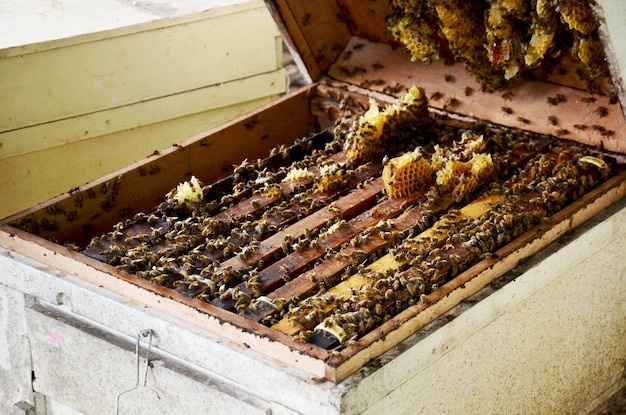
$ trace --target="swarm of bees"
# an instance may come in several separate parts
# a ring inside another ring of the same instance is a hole
[[[607,162],[572,146],[561,147],[557,139],[494,129],[485,125],[454,127],[438,121],[425,110],[427,103],[422,90],[413,86],[400,100],[381,111],[376,104],[346,127],[346,119],[336,129],[273,150],[268,158],[236,165],[231,176],[208,186],[194,177],[176,187],[153,212],[139,214],[115,225],[112,230],[91,240],[84,253],[144,279],[289,333],[301,341],[323,343],[334,348],[344,348],[410,306],[426,303],[428,294],[592,188],[611,173]]]
[[[549,66],[566,52],[581,62],[586,71],[582,75],[591,88],[600,88],[600,82],[609,75],[602,47],[597,31],[597,23],[588,0],[491,0],[485,1],[423,0],[418,1],[392,0],[391,12],[387,19],[387,27],[393,38],[404,45],[413,59],[429,62],[440,57],[451,57],[463,63],[487,90],[502,89],[526,71],[534,69],[545,62]]]

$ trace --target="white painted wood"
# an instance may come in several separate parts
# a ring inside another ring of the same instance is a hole
[[[32,51],[26,47],[19,50],[0,50],[0,107],[0,131],[8,131],[91,113],[194,90],[221,83],[277,70],[282,56],[278,30],[262,2],[254,2],[245,7],[233,6],[220,14],[200,14],[112,31],[104,37],[71,38],[72,44],[65,41],[52,41],[49,49]],[[197,109],[207,109],[198,101]]]
[[[223,13],[225,7],[236,5],[244,7],[259,3],[258,1],[242,0],[152,0],[148,1],[130,0],[91,0],[87,2],[80,0],[54,0],[50,1],[32,0],[5,0],[0,3],[0,49],[3,49],[96,33],[159,20],[210,11],[214,14]]]
[[[286,75],[282,68],[282,42],[277,28],[262,0],[226,0],[194,1],[61,0],[49,1],[0,1],[0,155],[0,193],[14,196],[0,198],[0,219],[111,172],[220,124],[270,101],[286,91]]]
[[[22,292],[14,290],[0,283],[0,386],[0,413],[5,414],[12,413],[13,405],[19,402],[35,403],[31,385],[31,368],[25,311],[24,296]]]

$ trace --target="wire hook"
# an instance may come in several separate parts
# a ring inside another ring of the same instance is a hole
[[[150,329],[144,329],[138,332],[137,337],[135,350],[136,364],[136,381],[134,387],[116,394],[116,415],[119,415],[119,402],[121,396],[141,388],[146,388],[154,393],[159,400],[160,397],[157,391],[147,386],[147,380],[153,336],[153,331]],[[148,337],[148,345],[145,358],[145,366],[143,378],[143,384],[140,384],[140,355],[139,351],[140,347],[141,337]]]

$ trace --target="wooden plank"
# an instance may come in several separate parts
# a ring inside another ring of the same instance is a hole
[[[352,289],[359,290],[366,284],[372,284],[372,280],[366,277],[361,274],[357,273],[327,291],[339,299],[347,298],[352,295]],[[450,222],[448,218],[442,218],[431,227],[412,239],[415,242],[421,243],[423,241],[435,239],[438,241],[433,244],[440,246],[449,236],[448,229]],[[481,216],[494,206],[499,204],[503,199],[495,197],[488,197],[486,198],[481,198],[461,209],[461,214],[469,218],[477,218]],[[393,254],[388,253],[368,266],[371,271],[384,273],[387,272],[397,272],[406,263],[396,260]],[[305,328],[287,316],[272,327],[290,335],[295,335]],[[335,306],[335,304],[328,304],[323,310],[328,314]]]
[[[180,118],[131,129],[37,152],[25,154],[0,161],[0,188],[3,194],[13,194],[14,198],[3,198],[0,202],[0,219],[29,208],[74,188],[102,177],[143,159],[151,153],[162,151],[177,142],[181,142],[205,129],[215,127],[247,112],[253,110],[270,102],[269,97],[228,107],[212,110]],[[68,172],[68,165],[73,167]]]
[[[328,70],[329,77],[354,86],[361,86],[375,92],[399,97],[412,85],[422,86],[429,98],[429,106],[466,116],[490,121],[494,123],[544,134],[550,134],[619,153],[626,153],[626,123],[619,104],[612,104],[609,96],[595,95],[591,96],[594,102],[586,102],[591,95],[585,91],[534,80],[528,80],[511,88],[511,97],[502,93],[482,92],[478,82],[459,64],[447,65],[441,61],[431,63],[411,62],[409,55],[400,49],[395,49],[386,44],[370,42],[365,39],[354,37],[346,47],[339,58]],[[349,62],[342,59],[348,52],[350,56]],[[466,88],[471,88],[471,95],[467,96]],[[447,83],[446,78],[455,80]],[[555,106],[549,102],[559,102]]]
[[[123,298],[146,306],[196,326],[228,340],[230,347],[243,349],[251,348],[283,364],[298,368],[314,376],[323,377],[325,373],[324,361],[327,357],[327,352],[317,347],[296,342],[291,338],[262,325],[237,316],[206,303],[190,298],[156,285],[130,274],[125,274],[122,279],[115,268],[92,259],[41,238],[6,225],[0,225],[0,245],[41,262],[55,269],[64,271],[100,288],[104,289]]]
[[[366,6],[363,2],[346,0],[337,0],[344,17],[348,22],[348,24],[352,31],[353,35],[368,39],[376,42],[393,43],[386,27],[386,18],[391,12],[390,1],[369,1]]]
[[[285,0],[267,1],[273,15],[293,49],[297,51],[313,81],[318,81],[338,55],[350,38],[351,33],[349,28],[341,16],[340,10],[335,0],[328,0],[312,2],[296,2]]]
[[[163,123],[176,119],[185,126],[178,135],[174,135],[169,131],[160,135],[171,135],[166,145],[156,144],[153,149],[163,149],[175,142],[179,142],[242,114],[254,108],[250,103],[268,102],[286,92],[286,78],[283,69],[256,74],[243,78],[152,99],[95,112],[15,130],[0,132],[0,160],[61,146],[67,146],[79,141],[89,140],[130,130],[139,131],[135,139],[140,140],[139,129],[150,125]],[[232,116],[218,114],[209,123],[204,125],[191,118],[197,114],[219,109],[232,112]],[[110,149],[102,148],[96,152],[113,151],[127,153],[123,147],[109,145]],[[135,160],[145,157],[148,145],[144,143],[144,151]],[[151,130],[149,138],[155,133]],[[238,105],[242,108],[237,113]],[[102,176],[103,172],[94,178]],[[124,165],[131,163],[127,160]]]
[[[267,293],[271,296],[275,295],[276,290],[287,281],[301,274],[307,266],[323,256],[329,250],[335,250],[369,227],[381,221],[400,214],[400,208],[408,203],[416,201],[422,195],[413,195],[412,197],[388,200],[377,205],[377,215],[372,215],[370,209],[364,212],[348,221],[334,232],[318,237],[316,247],[306,247],[301,251],[297,251],[273,263],[258,273],[260,285],[256,288],[262,293]],[[240,292],[247,293],[254,297],[258,297],[247,280],[235,286]],[[223,308],[232,310],[236,305],[233,300],[216,299],[212,303]],[[242,314],[251,320],[259,321],[267,315],[258,315],[253,311],[246,308]],[[293,294],[282,298],[290,300],[294,298]]]
[[[370,184],[367,184],[362,188],[343,197],[335,201],[331,204],[309,215],[290,226],[262,241],[259,249],[244,259],[237,257],[233,257],[221,263],[219,267],[234,270],[238,270],[262,260],[266,261],[272,257],[276,253],[280,251],[286,234],[295,240],[305,235],[307,229],[317,229],[331,221],[338,218],[350,218],[375,203],[375,198],[383,190],[382,180],[377,180]]]
[[[309,111],[309,100],[315,87],[309,86],[304,88],[212,130],[189,139],[181,144],[170,148],[95,181],[56,197],[23,212],[6,218],[2,223],[7,223],[18,217],[30,221],[29,230],[43,237],[63,242],[72,241],[86,243],[93,235],[104,233],[120,220],[130,217],[140,211],[148,211],[162,201],[165,194],[179,183],[187,179],[193,174],[206,183],[212,183],[225,175],[225,171],[231,171],[232,165],[240,163],[245,158],[255,159],[267,155],[272,147],[293,142],[296,138],[304,137],[315,128],[315,121]],[[108,190],[116,188],[115,198]]]
[[[237,14],[208,15],[202,19],[190,22],[184,19],[179,24],[175,19],[166,27],[135,28],[135,32],[111,35],[102,39],[89,39],[84,42],[25,54],[0,58],[0,107],[4,109],[0,115],[0,131],[7,131],[130,104],[196,89],[279,69],[282,52],[277,46],[278,30],[261,3],[257,3],[255,8],[242,7]],[[215,41],[222,38],[229,41]]]
[[[164,1],[145,3],[120,2],[113,0],[94,0],[87,3],[80,0],[65,0],[61,3],[57,2],[41,2],[37,0],[24,0],[19,2],[4,3],[0,17],[0,49],[4,50],[7,56],[12,56],[71,45],[79,41],[105,39],[113,36],[130,34],[140,30],[161,29],[169,26],[173,23],[190,22],[211,17],[239,13],[246,10],[263,8],[262,0],[188,0],[173,7]]]

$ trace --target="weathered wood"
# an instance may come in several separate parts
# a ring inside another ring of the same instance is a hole
[[[341,17],[340,10],[335,0],[327,0],[312,2],[296,2],[279,0],[269,3],[276,21],[288,37],[288,41],[297,52],[304,63],[312,79],[316,82],[326,72],[329,66],[336,58],[352,35],[346,23]]]
[[[513,101],[499,95],[482,93],[476,82],[458,65],[447,66],[437,63],[427,66],[410,62],[409,56],[387,44],[375,43],[371,39],[389,42],[381,15],[389,2],[380,2],[366,7],[343,0],[312,3],[280,0],[274,3],[283,24],[316,80],[326,72],[330,78],[326,86],[311,86],[224,127],[196,137],[180,146],[125,169],[123,178],[113,175],[30,210],[19,217],[29,217],[39,228],[41,237],[63,241],[76,240],[71,231],[85,231],[85,238],[106,229],[120,218],[154,207],[172,187],[193,174],[208,183],[222,177],[239,161],[264,156],[269,148],[279,143],[287,144],[317,128],[315,116],[330,112],[332,121],[347,107],[365,109],[371,96],[387,103],[413,83],[425,87],[429,96],[438,91],[443,97],[431,99],[431,113],[451,112],[451,118],[466,122],[474,117],[543,133],[556,133],[558,128],[566,128],[586,142],[607,148],[621,148],[625,124],[605,97],[597,97],[593,105],[582,102],[587,94],[571,87],[530,80],[513,89]],[[246,345],[273,359],[335,382],[341,381],[372,359],[387,351],[451,308],[560,236],[626,194],[626,172],[620,171],[616,176],[534,229],[498,251],[499,257],[484,260],[425,297],[425,302],[407,308],[339,352],[329,352],[318,346],[297,340],[290,335],[299,332],[282,326],[270,327],[258,323],[266,309],[251,319],[246,313],[237,314],[200,300],[74,253],[49,241],[4,224],[0,230],[0,244],[70,273],[127,298],[189,322],[227,339],[233,345]],[[298,237],[341,214],[347,219],[347,231],[328,239],[329,247],[343,243],[372,221],[371,207],[382,190],[382,182],[378,179],[334,203],[334,209],[324,208],[294,223],[281,222],[286,228],[262,241],[259,251],[248,257],[233,256],[219,265],[246,271],[257,259],[268,259],[280,250],[287,234]],[[320,274],[306,268],[322,254],[321,249],[292,254],[268,266],[264,282],[268,301],[308,296],[319,284],[343,272],[350,263],[346,259],[319,264]],[[345,248],[342,253],[362,251],[368,253],[388,247],[384,238],[376,236],[362,246]],[[358,273],[331,290],[346,294],[367,282],[367,277]],[[388,252],[372,268],[402,272],[405,265]],[[424,215],[418,209],[412,209],[394,217],[407,229]],[[272,199],[255,208],[250,199],[243,199],[228,212],[250,212],[273,204]],[[275,290],[283,264],[288,267],[288,276],[296,279]],[[400,201],[388,201],[384,206],[390,209],[385,215],[396,215]],[[573,122],[590,124],[585,134],[572,131]],[[559,92],[568,100],[552,106],[547,100]],[[77,206],[92,192],[96,195],[84,211]],[[72,218],[66,231],[58,222],[69,213]],[[546,119],[555,110],[560,111],[556,125]],[[610,113],[605,117],[592,111],[605,105]],[[482,209],[464,212],[471,217],[480,216]],[[441,243],[443,236],[433,232],[431,236]],[[237,136],[240,146],[230,145]],[[466,85],[472,88],[472,94],[465,93]],[[232,302],[219,306],[232,308]],[[73,214],[72,206],[82,212]],[[104,206],[112,212],[100,212]],[[369,22],[374,14],[379,20]],[[501,107],[511,107],[511,114]]]
[[[142,211],[147,212],[163,200],[165,194],[179,183],[187,179],[193,174],[205,183],[212,183],[224,176],[245,158],[254,159],[266,156],[270,148],[282,144],[291,144],[296,139],[307,136],[317,123],[309,111],[309,101],[315,90],[315,86],[308,86],[248,114],[152,156],[84,186],[78,187],[18,214],[6,218],[0,223],[9,223],[18,218],[29,231],[51,240],[84,244],[94,236],[105,232],[116,223]]]
[[[346,63],[340,59],[329,68],[328,75],[346,85],[348,90],[359,86],[378,93],[400,96],[412,85],[422,86],[429,98],[429,106],[511,127],[559,137],[621,153],[626,153],[626,124],[618,103],[612,104],[609,96],[593,95],[594,103],[584,102],[591,95],[586,91],[543,81],[528,80],[511,88],[511,97],[498,93],[483,92],[477,81],[458,63],[450,65],[438,60],[430,64],[412,62],[406,53],[387,44],[370,42],[365,39],[354,37],[345,48],[342,56],[349,52],[351,57]],[[550,104],[557,95],[565,100],[555,105]],[[600,108],[606,108],[608,113],[605,117],[600,115]],[[380,64],[375,71],[371,65],[375,63]],[[467,96],[466,88],[471,88],[471,95]],[[455,82],[446,82],[446,76]],[[365,71],[353,70],[359,67]]]
[[[315,346],[302,343],[262,325],[238,316],[233,320],[233,314],[204,302],[189,298],[183,295],[127,273],[120,273],[113,267],[77,253],[49,241],[7,225],[0,225],[0,245],[39,261],[55,269],[63,271],[75,276],[86,282],[120,296],[160,311],[227,339],[231,346],[237,348],[252,348],[278,361],[301,369],[315,376],[324,377],[326,369],[324,363],[328,352]]]
[[[350,297],[352,289],[358,290],[365,285],[371,285],[373,281],[357,273],[329,290],[328,292],[340,299]],[[433,226],[412,239],[417,242],[435,239],[434,246],[441,246],[449,236],[447,229],[450,220],[444,218],[435,223]],[[466,217],[477,218],[499,203],[502,199],[491,197],[481,198],[461,209],[461,213]],[[405,262],[396,260],[393,254],[388,253],[367,267],[372,271],[381,273],[392,272],[398,272]],[[272,327],[287,334],[294,335],[304,329],[299,324],[287,318],[284,318]],[[330,312],[335,306],[333,303],[324,308],[324,312]]]

